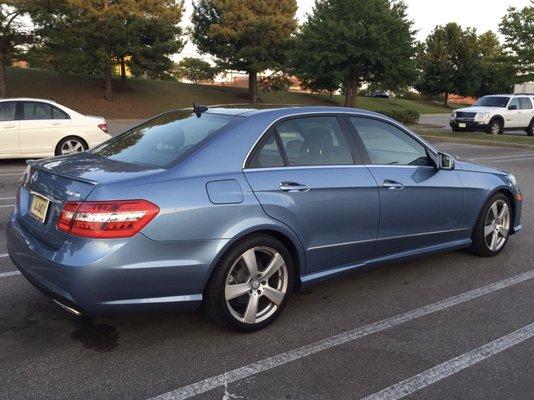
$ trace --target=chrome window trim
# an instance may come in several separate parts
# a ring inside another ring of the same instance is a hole
[[[311,111],[295,113],[290,115],[286,115],[279,117],[272,121],[262,133],[258,137],[249,150],[242,164],[242,170],[258,170],[255,168],[247,168],[246,165],[253,151],[264,135],[277,123],[281,120],[302,116],[312,116],[316,115],[319,116],[322,114],[339,115],[368,118],[379,120],[383,122],[391,124],[410,136],[415,140],[422,145],[437,157],[438,151],[432,147],[432,145],[418,137],[406,127],[396,121],[385,118],[379,115],[371,115],[369,114],[346,111],[330,111],[325,110],[321,111]],[[292,166],[285,166],[279,168],[289,168]],[[314,167],[324,167],[321,164]],[[353,166],[352,164],[347,166]]]
[[[297,170],[304,169],[328,169],[351,168],[365,168],[367,165],[359,164],[343,164],[337,165],[323,165],[301,166],[287,166],[271,167],[251,168],[247,168],[243,169],[243,172],[268,171],[277,170],[284,170],[293,169]]]
[[[359,241],[347,242],[326,245],[316,246],[308,248],[307,251],[333,247],[343,246],[347,245],[363,243],[374,241],[379,241],[388,240],[407,237],[413,237],[452,232],[463,231],[471,229],[472,228],[456,228],[452,229],[436,231],[420,233],[405,235],[392,236],[374,239],[368,239]]]

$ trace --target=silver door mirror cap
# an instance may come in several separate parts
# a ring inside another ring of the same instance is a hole
[[[455,167],[455,157],[449,154],[439,152],[437,156],[437,167],[442,170],[453,170]]]

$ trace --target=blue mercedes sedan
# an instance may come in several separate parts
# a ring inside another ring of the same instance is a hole
[[[520,229],[522,197],[514,176],[502,171],[457,160],[437,150],[401,124],[376,113],[356,109],[321,107],[314,108],[246,109],[197,107],[164,113],[86,152],[29,163],[18,190],[16,204],[8,225],[8,251],[13,261],[26,278],[64,308],[75,314],[106,315],[115,313],[197,308],[202,303],[210,318],[239,332],[264,328],[281,314],[290,293],[302,285],[358,268],[448,250],[467,248],[481,256],[495,256],[502,251],[511,235]]]

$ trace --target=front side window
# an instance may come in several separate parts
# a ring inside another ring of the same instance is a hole
[[[50,104],[38,102],[23,102],[24,114],[24,120],[42,120],[53,119],[52,112],[52,107]]]
[[[323,117],[311,117],[291,119],[287,121],[280,123],[277,128],[289,165],[294,166],[344,165],[353,164],[350,150],[344,135],[336,117],[334,116],[327,116]]]
[[[92,154],[118,161],[164,168],[168,167],[176,161],[185,152],[214,134],[238,117],[219,114],[203,113],[200,118],[190,111],[173,111],[154,118],[116,137],[109,140],[92,150]]]
[[[510,109],[514,106],[515,109],[519,109],[520,108],[519,99],[517,98],[513,98],[510,102],[510,103],[508,107]]]
[[[412,137],[396,127],[386,122],[381,121],[368,118],[351,117],[350,119],[360,138],[372,164],[377,165],[407,165],[424,166],[433,165],[427,154],[426,148]]]
[[[0,121],[14,121],[16,117],[16,102],[1,102],[0,105]]]
[[[532,104],[529,98],[525,97],[520,97],[519,99],[518,97],[519,105],[519,109],[532,109]]]

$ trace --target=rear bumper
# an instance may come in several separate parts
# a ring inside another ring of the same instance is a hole
[[[212,263],[220,249],[226,244],[226,240],[189,241],[177,242],[159,242],[151,240],[141,234],[127,240],[102,241],[94,240],[79,240],[74,237],[72,242],[66,242],[58,249],[52,249],[28,233],[17,220],[15,214],[9,220],[7,231],[7,240],[8,252],[15,265],[32,284],[49,296],[74,309],[91,315],[105,315],[129,312],[162,311],[171,310],[190,310],[195,308],[202,302],[202,294],[210,273]]]
[[[455,119],[450,121],[449,126],[450,124],[451,128],[458,129],[464,129],[470,131],[486,131],[488,128],[488,124],[486,123],[481,122],[477,122],[473,120],[467,120]],[[465,124],[465,127],[460,127],[460,124]]]

